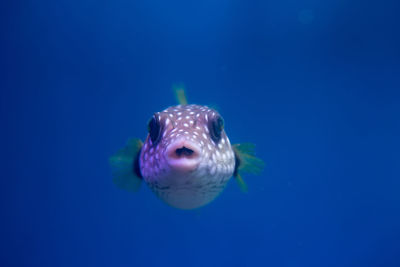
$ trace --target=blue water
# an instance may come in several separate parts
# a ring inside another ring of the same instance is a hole
[[[215,0],[190,2],[186,1],[98,1],[90,0],[40,1],[7,1],[2,9],[1,23],[2,39],[0,93],[1,136],[0,223],[0,266],[299,266],[400,266],[400,60],[399,7],[396,1],[241,1]],[[172,85],[184,83],[190,103],[216,106],[225,119],[227,133],[232,143],[255,142],[258,156],[267,163],[261,176],[244,176],[250,191],[244,195],[233,180],[214,202],[196,211],[176,210],[163,203],[144,185],[136,195],[120,190],[113,185],[108,160],[131,137],[145,138],[147,121],[153,113],[175,104]]]

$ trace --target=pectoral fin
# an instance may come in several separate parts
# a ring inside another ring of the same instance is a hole
[[[143,145],[142,141],[139,139],[130,139],[127,143],[125,147],[120,150],[114,155],[109,159],[110,164],[112,168],[113,181],[119,188],[124,189],[128,191],[135,192],[139,190],[141,184],[142,178],[140,171],[139,162],[139,158],[141,149]]]
[[[244,181],[240,174],[241,173],[237,173],[237,175],[235,177],[239,187],[242,192],[246,193],[248,192],[248,188],[246,183]]]
[[[236,179],[240,188],[243,192],[247,192],[247,186],[242,178],[241,173],[246,172],[254,174],[260,174],[264,167],[264,163],[261,159],[256,157],[254,151],[255,145],[251,143],[244,143],[242,144],[235,144],[231,146],[235,154],[235,159],[236,163],[235,165],[234,176]]]

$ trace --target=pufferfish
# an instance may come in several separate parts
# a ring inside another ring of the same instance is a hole
[[[241,176],[241,172],[245,171],[257,174],[263,169],[263,161],[254,156],[254,145],[249,143],[231,145],[230,141],[224,129],[224,121],[222,117],[215,109],[202,105],[188,104],[183,89],[176,90],[179,105],[170,107],[153,115],[148,124],[148,135],[143,144],[140,139],[131,139],[127,142],[126,146],[110,158],[113,174],[113,182],[119,187],[126,190],[135,192],[139,189],[142,179],[161,200],[173,207],[181,209],[195,209],[203,206],[211,202],[223,191],[231,177],[235,177],[242,191],[247,191],[247,187]]]

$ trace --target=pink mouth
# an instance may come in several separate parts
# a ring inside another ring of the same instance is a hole
[[[169,165],[172,168],[179,171],[191,171],[196,169],[199,163],[200,159],[200,149],[196,145],[189,141],[185,140],[180,140],[175,142],[168,147],[166,151],[167,159]]]

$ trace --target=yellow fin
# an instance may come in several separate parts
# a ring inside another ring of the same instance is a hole
[[[232,147],[234,151],[236,156],[240,162],[238,168],[239,171],[242,171],[254,174],[260,174],[264,167],[264,162],[259,158],[258,158],[254,155],[255,145],[251,143],[244,143],[242,144],[234,144]]]
[[[241,173],[237,173],[236,178],[236,180],[241,191],[245,193],[249,192],[248,191],[248,189],[247,185],[242,178],[240,174]]]
[[[259,158],[255,157],[255,145],[251,143],[245,143],[241,144],[236,144],[232,145],[232,149],[234,150],[236,159],[236,165],[234,175],[235,176],[239,186],[243,192],[247,192],[247,186],[242,179],[241,172],[246,172],[254,174],[260,174],[264,167],[264,162]]]
[[[187,105],[188,103],[185,93],[184,87],[182,86],[174,86],[174,89],[178,103],[181,105]]]
[[[137,160],[141,149],[143,145],[142,141],[139,139],[130,139],[127,143],[125,147],[120,150],[114,155],[109,159],[110,164],[112,169],[113,181],[116,186],[120,188],[131,192],[135,192],[139,190],[142,180],[140,176],[140,172]]]

